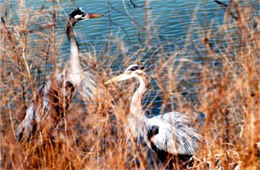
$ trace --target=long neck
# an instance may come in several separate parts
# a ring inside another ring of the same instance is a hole
[[[147,88],[149,84],[148,79],[146,75],[141,75],[143,76],[138,76],[139,83],[140,83],[138,88],[134,94],[130,105],[130,111],[132,115],[136,117],[140,117],[141,116],[141,117],[144,115],[139,115],[139,114],[143,114],[142,103],[142,98],[147,89]]]
[[[78,58],[79,50],[78,45],[78,41],[77,43],[76,37],[74,31],[74,26],[76,22],[71,19],[69,19],[67,23],[66,28],[67,37],[70,43],[71,51],[71,55],[73,55],[73,56]]]
[[[75,33],[74,30],[74,26],[76,22],[72,19],[69,19],[66,26],[66,31],[68,39],[70,43],[70,58],[68,64],[69,64],[68,71],[67,69],[68,73],[72,76],[69,76],[70,81],[75,84],[78,84],[80,80],[79,79],[81,70],[80,59],[78,43],[76,39]]]

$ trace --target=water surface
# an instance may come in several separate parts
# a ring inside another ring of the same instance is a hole
[[[60,64],[67,60],[70,49],[68,40],[66,38],[64,29],[67,15],[76,7],[80,7],[90,13],[100,13],[105,15],[104,17],[83,22],[76,25],[75,29],[82,52],[90,51],[93,52],[92,47],[96,49],[98,62],[104,62],[104,55],[112,56],[115,55],[117,56],[112,66],[113,71],[122,70],[126,67],[122,63],[123,57],[123,53],[119,50],[116,42],[119,37],[125,45],[125,52],[129,58],[136,58],[140,56],[134,55],[138,49],[142,48],[146,49],[145,44],[147,37],[147,28],[149,28],[149,32],[152,48],[145,50],[141,53],[142,57],[142,61],[151,65],[155,64],[159,54],[150,55],[162,44],[165,53],[158,57],[165,57],[169,56],[178,49],[182,49],[184,45],[192,44],[186,48],[194,48],[193,44],[198,44],[200,36],[204,35],[206,29],[214,32],[223,24],[224,14],[224,10],[212,0],[149,0],[149,6],[144,6],[144,0],[135,0],[136,8],[127,0],[76,0],[74,1],[62,1],[56,4],[58,11],[57,24],[55,28],[57,35],[57,40],[63,39],[61,47],[58,51],[59,57],[56,61]],[[182,70],[176,79],[184,84],[183,95],[192,100],[196,99],[197,86],[193,84],[197,84],[196,73],[199,70],[194,70],[188,81],[183,76],[191,66],[188,64],[182,68]],[[26,7],[37,10],[43,8],[53,8],[53,4],[42,0],[35,1],[27,0]],[[206,56],[201,57],[195,53],[190,53],[188,50],[178,54],[177,59],[189,59],[203,64]],[[159,95],[154,102],[153,112],[159,113],[161,99]],[[154,87],[154,91],[150,92],[145,102],[149,102],[156,95],[161,93],[155,90],[159,87]],[[11,0],[13,10],[17,10],[17,1]],[[39,27],[42,24],[46,24],[44,19],[40,19],[35,27]],[[252,1],[256,10],[260,9],[258,1]],[[111,42],[109,48],[105,48],[108,41]],[[38,39],[37,35],[32,35],[32,39]],[[223,0],[224,3],[228,3],[228,0]],[[146,71],[153,73],[152,69]],[[47,67],[53,67],[49,63]],[[203,48],[196,50],[203,51]],[[174,105],[174,103],[169,103],[169,105]],[[148,17],[144,14],[149,13]]]

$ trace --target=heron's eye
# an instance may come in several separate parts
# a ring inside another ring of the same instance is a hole
[[[134,66],[128,70],[132,71],[135,71],[140,67],[136,66]]]

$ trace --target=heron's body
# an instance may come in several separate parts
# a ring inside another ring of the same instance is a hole
[[[191,125],[188,117],[181,114],[177,112],[172,112],[150,118],[145,116],[142,106],[141,102],[142,98],[148,87],[149,83],[148,78],[145,72],[136,65],[130,65],[124,73],[106,82],[106,84],[117,81],[120,81],[135,77],[139,80],[140,84],[139,87],[134,94],[130,106],[130,114],[128,118],[128,125],[126,130],[128,137],[141,138],[146,142],[146,144],[155,150],[159,150],[167,152],[174,155],[193,155],[198,148],[198,143],[200,139],[200,136],[197,132]]]
[[[66,31],[70,45],[70,57],[64,70],[60,73],[56,70],[48,81],[37,89],[37,93],[29,106],[26,111],[25,117],[19,125],[17,132],[17,139],[20,140],[23,138],[28,140],[34,135],[36,131],[40,131],[42,135],[49,135],[56,127],[60,120],[64,117],[71,102],[71,99],[74,92],[75,88],[79,88],[81,82],[83,78],[82,72],[83,73],[80,62],[79,48],[74,31],[74,26],[77,22],[91,18],[96,18],[102,16],[98,14],[88,14],[84,12],[80,7],[72,12],[69,16],[66,26]]]
[[[166,113],[162,115],[156,116],[149,118],[144,115],[142,118],[130,117],[128,119],[129,129],[131,133],[131,136],[138,138],[142,137],[151,148],[153,144],[157,149],[166,151],[174,155],[193,155],[198,148],[198,144],[199,136],[194,128],[191,127],[187,117],[184,116],[177,112],[169,112],[171,113]],[[158,128],[158,133],[154,134],[151,136],[147,135],[149,131],[153,129],[153,127]]]

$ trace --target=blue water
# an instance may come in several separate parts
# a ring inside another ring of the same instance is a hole
[[[147,71],[152,73],[153,69],[152,65],[156,63],[157,57],[167,57],[177,50],[188,44],[187,49],[178,55],[176,59],[190,59],[199,63],[203,63],[205,59],[195,53],[190,53],[188,49],[194,48],[194,44],[198,44],[199,38],[204,34],[205,30],[210,30],[214,32],[223,24],[224,10],[212,0],[149,0],[149,6],[144,6],[144,0],[132,0],[137,5],[136,9],[128,0],[77,0],[73,1],[63,1],[55,4],[58,10],[55,29],[57,36],[57,40],[63,39],[61,46],[58,50],[58,54],[57,63],[62,63],[69,57],[69,44],[64,31],[67,16],[71,11],[77,7],[81,7],[87,12],[104,14],[104,17],[83,22],[76,25],[75,29],[82,52],[88,51],[93,52],[93,46],[96,50],[96,55],[97,61],[106,62],[104,56],[115,56],[115,60],[112,64],[112,71],[122,71],[125,67],[122,60],[124,55],[128,56],[129,60],[138,58],[151,67]],[[179,82],[183,81],[184,89],[180,89],[185,97],[191,100],[196,100],[196,96],[197,88],[192,84],[196,84],[196,70],[193,71],[194,80],[191,75],[190,80],[185,80],[181,77],[187,71],[186,68],[191,68],[188,63],[180,72],[180,76],[176,77]],[[30,16],[30,10],[38,10],[41,8],[49,12],[44,17],[52,17],[50,12],[54,8],[53,3],[41,0],[35,1],[31,0],[27,0],[26,5],[28,12],[29,19],[35,16]],[[30,29],[39,28],[43,25],[47,24],[45,18],[39,18],[35,25],[30,25]],[[161,99],[159,95],[154,102],[153,112],[159,112],[160,104]],[[147,96],[144,102],[147,103],[157,95],[161,93],[155,90]],[[147,36],[146,31],[149,27],[151,49],[145,46]],[[13,15],[17,15],[17,1],[11,0],[12,5]],[[125,51],[121,52],[117,44],[118,37],[124,45]],[[260,9],[258,0],[252,1],[256,10]],[[31,34],[31,39],[39,39],[38,35]],[[161,46],[163,46],[164,51],[154,52]],[[140,53],[135,53],[140,49],[146,49]],[[155,80],[151,80],[154,85],[153,88],[156,89]],[[150,15],[146,19],[145,14],[148,11]],[[222,2],[228,3],[230,0],[222,0]],[[48,67],[52,67],[52,63],[48,63]],[[196,50],[203,51],[202,47]],[[13,20],[14,24],[19,22]],[[109,41],[110,46],[106,46]],[[174,105],[174,103],[169,103],[169,105]]]
[[[81,23],[76,26],[76,31],[78,35],[78,38],[82,44],[87,43],[94,45],[96,47],[103,47],[107,37],[109,37],[111,33],[113,37],[119,37],[123,38],[126,47],[130,48],[135,46],[140,43],[140,38],[143,42],[146,38],[144,29],[145,27],[145,11],[148,10],[151,15],[148,17],[148,21],[151,33],[151,37],[155,38],[159,37],[163,42],[162,43],[170,42],[179,47],[184,44],[188,30],[192,31],[193,35],[202,33],[201,27],[209,25],[212,19],[216,20],[215,25],[221,25],[222,23],[224,13],[220,6],[216,4],[213,0],[209,1],[179,0],[149,0],[149,8],[145,8],[143,0],[137,0],[133,1],[138,7],[134,8],[128,0],[81,0],[77,0],[72,2],[68,1],[61,2],[61,4],[56,4],[56,7],[61,6],[59,9],[58,14],[56,30],[58,35],[58,38],[64,36],[64,27],[66,20],[66,15],[78,6],[83,8],[86,12],[106,14],[101,18]],[[34,10],[38,10],[41,8],[50,10],[54,7],[52,3],[41,0],[35,1],[29,0],[25,2],[27,7]],[[69,45],[65,37],[63,46],[60,53],[68,52]],[[17,10],[17,2],[13,0],[13,11]],[[39,20],[38,26],[46,24],[46,20]],[[135,25],[130,18],[130,17],[135,20]]]

